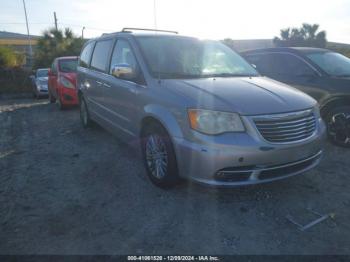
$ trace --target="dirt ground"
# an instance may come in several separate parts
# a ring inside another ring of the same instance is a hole
[[[78,109],[60,111],[46,100],[16,99],[1,99],[0,107],[0,254],[214,254],[350,254],[350,151],[327,144],[324,158],[320,166],[304,175],[265,185],[230,189],[214,189],[187,183],[167,191],[157,188],[150,183],[136,152],[99,127],[85,130],[80,126]],[[334,213],[334,217],[326,220],[303,232],[285,218],[289,214],[297,221],[304,224],[317,218],[308,208],[323,214]]]

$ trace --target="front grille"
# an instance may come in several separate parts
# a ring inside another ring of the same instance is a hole
[[[267,141],[275,143],[283,143],[296,142],[305,139],[309,137],[315,132],[316,126],[316,120],[312,110],[307,111],[284,114],[279,115],[275,115],[260,117],[254,120],[256,126],[260,133]]]

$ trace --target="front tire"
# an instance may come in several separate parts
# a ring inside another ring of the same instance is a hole
[[[340,106],[342,107],[337,107],[333,109],[328,113],[326,118],[327,130],[328,137],[332,143],[339,146],[344,147],[350,148],[350,106]]]
[[[174,186],[179,183],[180,180],[178,174],[178,170],[176,158],[172,142],[167,132],[164,127],[157,123],[152,123],[145,127],[142,133],[141,147],[142,147],[143,160],[146,170],[147,174],[152,182],[157,186],[163,188],[169,188]]]
[[[87,105],[85,100],[83,96],[81,96],[79,100],[80,117],[81,121],[81,122],[84,128],[92,127],[93,123],[90,117]]]

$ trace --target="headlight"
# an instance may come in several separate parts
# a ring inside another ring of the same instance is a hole
[[[59,78],[60,83],[64,86],[64,87],[74,89],[75,87],[69,80],[62,76]]]
[[[207,110],[193,109],[189,109],[188,114],[191,128],[198,131],[203,133],[212,135],[219,134],[227,132],[244,132],[245,130],[244,126],[240,117],[237,113],[232,113],[215,111]]]

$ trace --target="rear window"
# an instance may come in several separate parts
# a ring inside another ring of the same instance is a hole
[[[89,65],[90,60],[94,45],[94,42],[90,42],[92,43],[87,44],[82,51],[80,56],[79,65],[82,67],[88,67]]]
[[[97,42],[94,50],[91,62],[91,67],[100,71],[101,71],[105,72],[106,70],[109,59],[109,54],[112,44],[112,39],[108,40],[105,40]]]
[[[59,63],[59,71],[62,72],[67,73],[76,72],[77,68],[77,63],[78,63],[77,59],[66,59],[64,60],[60,60]]]
[[[39,69],[38,71],[37,69],[36,76],[39,77],[47,77],[48,75],[48,69]]]

